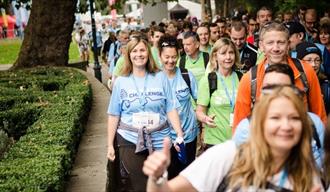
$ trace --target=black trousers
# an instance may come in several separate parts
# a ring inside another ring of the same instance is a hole
[[[117,192],[135,192],[146,191],[146,186],[148,177],[144,174],[142,170],[143,164],[149,154],[148,150],[143,151],[139,153],[135,153],[136,145],[126,140],[118,134],[116,136],[116,141],[117,145],[116,149],[116,157],[114,162],[108,162],[107,172],[108,172],[107,188],[106,191]]]

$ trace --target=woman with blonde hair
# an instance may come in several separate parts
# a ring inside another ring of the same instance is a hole
[[[204,141],[207,148],[219,143],[221,143],[231,138],[232,134],[231,121],[235,105],[236,96],[238,85],[241,73],[234,70],[239,66],[239,53],[235,46],[229,38],[220,38],[213,46],[210,57],[210,61],[206,75],[200,80],[199,84],[196,114],[199,121],[205,124]]]
[[[123,185],[118,187],[123,191],[144,191],[146,186],[147,178],[142,171],[143,162],[152,151],[162,149],[163,145],[162,141],[165,137],[170,136],[171,127],[169,126],[168,119],[178,137],[183,137],[179,117],[177,112],[178,102],[171,91],[171,87],[166,75],[162,72],[160,72],[154,61],[149,47],[147,41],[136,35],[127,45],[127,53],[125,56],[125,63],[120,77],[115,81],[108,110],[108,152],[107,156],[110,161],[114,161],[116,157],[114,148],[118,146],[120,169],[120,180],[124,179],[128,180]]]
[[[163,150],[153,154],[145,161],[143,170],[149,177],[147,191],[257,191],[261,190],[310,192],[311,191],[323,191],[321,182],[313,161],[310,142],[312,137],[312,131],[303,102],[297,94],[298,90],[292,87],[284,86],[280,86],[264,94],[257,103],[253,111],[251,123],[251,134],[248,142],[237,147],[235,143],[231,140],[213,147],[198,158],[175,178],[173,180],[160,182],[161,176],[169,160],[168,153],[168,147],[163,147]],[[157,158],[157,164],[153,163],[156,156]],[[164,139],[164,146],[168,141]]]

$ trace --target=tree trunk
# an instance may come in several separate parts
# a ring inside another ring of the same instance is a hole
[[[201,8],[201,19],[204,23],[205,22],[207,21],[206,17],[207,19],[206,15],[205,2],[205,0],[200,0]]]
[[[222,10],[222,8],[223,0],[219,1],[221,0],[215,0],[215,15],[217,15],[221,16]]]
[[[13,67],[14,69],[19,68],[25,68],[39,66],[62,66],[67,65],[69,56],[68,55],[71,39],[71,35],[75,18],[74,15],[76,8],[77,0],[56,0],[52,1],[46,0],[34,0],[32,4],[31,13],[27,26],[24,32],[24,38],[18,58]]]
[[[209,21],[209,23],[212,19],[212,13],[211,0],[206,0],[206,2],[205,0],[206,6],[207,10],[206,8],[207,17]]]
[[[226,17],[228,16],[228,0],[224,0],[223,9],[223,16]]]

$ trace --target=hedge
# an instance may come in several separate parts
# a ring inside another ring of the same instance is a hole
[[[5,131],[7,135],[15,140],[9,149],[0,160],[0,191],[64,191],[64,187],[65,181],[71,169],[76,151],[87,120],[90,109],[92,98],[91,87],[86,77],[74,69],[66,68],[34,68],[25,70],[0,72],[0,130]]]

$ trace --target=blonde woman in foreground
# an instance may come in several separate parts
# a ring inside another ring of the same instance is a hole
[[[294,88],[286,86],[282,86],[274,89],[265,91],[254,109],[251,121],[251,135],[247,143],[237,148],[234,142],[230,140],[222,144],[217,145],[211,148],[198,158],[175,178],[167,182],[164,173],[169,163],[169,141],[165,138],[163,150],[154,153],[148,157],[144,164],[143,170],[145,174],[149,176],[147,187],[147,191],[253,191],[271,189],[277,191],[292,191],[307,192],[311,191],[316,192],[324,191],[318,174],[316,170],[312,155],[310,141],[312,137],[312,132],[303,103],[298,95],[298,91]]]

